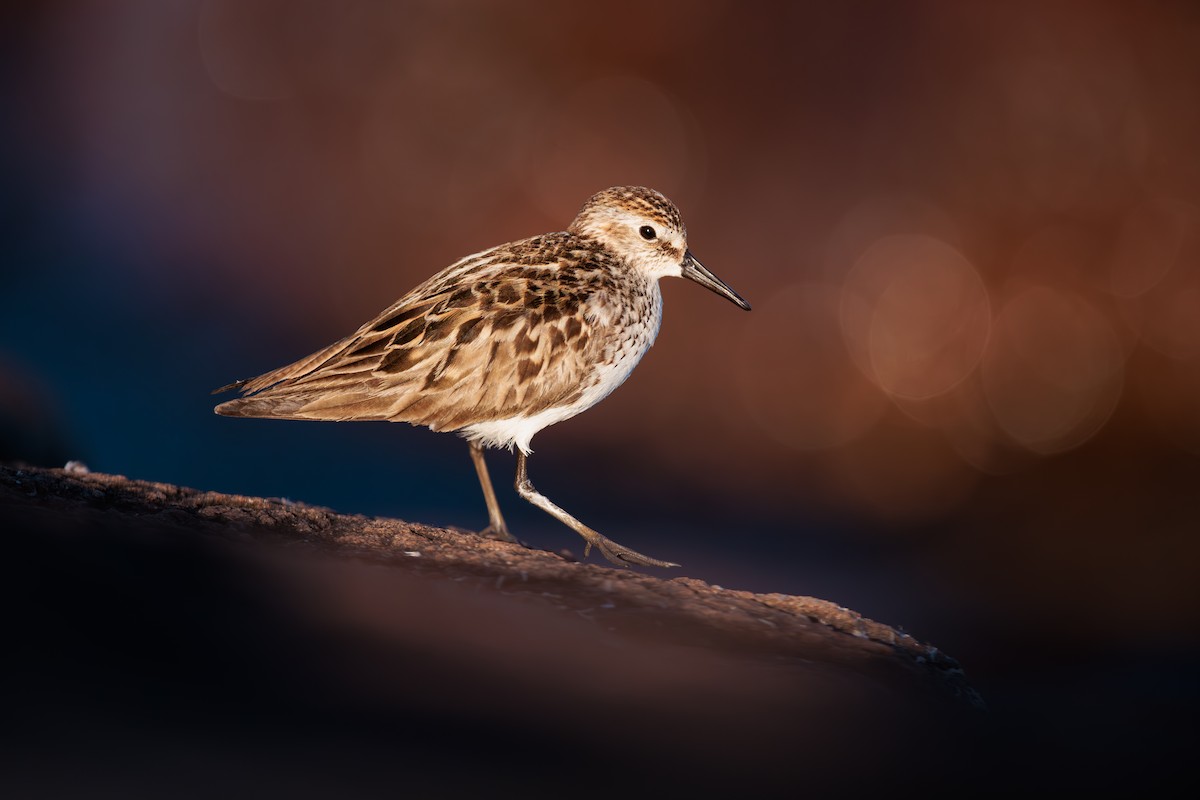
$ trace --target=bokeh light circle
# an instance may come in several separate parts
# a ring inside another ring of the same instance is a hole
[[[1151,198],[1135,206],[1125,214],[1111,258],[1110,271],[1111,293],[1124,298],[1133,298],[1144,294],[1162,281],[1177,264],[1186,239],[1195,232],[1200,215],[1200,211],[1189,204],[1164,198]]]
[[[1079,296],[1046,287],[1037,287],[1024,291],[1008,301],[997,316],[989,348],[980,367],[985,396],[997,423],[1011,439],[1032,452],[1047,454],[1061,452],[1080,445],[1099,430],[1111,414],[1121,394],[1124,378],[1124,352],[1109,320]]]
[[[970,374],[978,363],[987,342],[991,316],[987,290],[975,269],[958,251],[938,239],[922,235],[898,235],[879,238],[858,260],[845,280],[840,308],[840,324],[849,352],[860,369],[889,394],[912,398],[929,397],[947,391]]]

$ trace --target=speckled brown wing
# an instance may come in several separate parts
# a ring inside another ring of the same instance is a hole
[[[570,234],[555,234],[509,245],[469,257],[426,282],[347,338],[302,360],[234,387],[250,395],[221,405],[216,410],[223,415],[323,420],[390,420],[430,426],[435,430],[455,430],[472,423],[503,419],[573,402],[585,388],[606,343],[596,321],[605,318],[611,280],[601,265],[591,281],[576,269],[562,270],[561,266],[578,266],[578,244]]]

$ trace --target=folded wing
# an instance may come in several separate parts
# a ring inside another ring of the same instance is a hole
[[[508,418],[571,402],[581,394],[605,344],[590,307],[603,297],[578,286],[563,287],[552,265],[513,264],[483,254],[465,267],[456,265],[413,291],[349,337],[296,362],[253,379],[223,388],[240,390],[247,396],[218,405],[216,413],[231,416],[324,420],[375,420],[404,421],[441,430],[455,430],[473,423]]]

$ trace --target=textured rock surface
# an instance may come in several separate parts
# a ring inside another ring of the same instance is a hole
[[[666,579],[403,521],[352,516],[284,501],[219,494],[74,470],[0,467],[0,500],[9,555],[8,607],[21,609],[8,635],[18,649],[8,684],[26,687],[10,720],[17,783],[63,788],[126,785],[129,769],[145,778],[147,794],[179,789],[175,770],[139,774],[127,758],[137,752],[162,765],[203,754],[209,779],[236,779],[250,792],[269,787],[283,769],[293,791],[318,793],[326,777],[344,794],[405,780],[411,785],[463,789],[504,785],[555,790],[615,787],[632,777],[671,779],[676,786],[805,781],[809,787],[919,782],[953,773],[946,750],[977,724],[980,702],[956,663],[937,649],[839,606],[812,598],[733,591],[686,578]],[[77,770],[42,775],[36,765],[62,758],[87,762]],[[352,773],[348,784],[328,777],[343,769]]]

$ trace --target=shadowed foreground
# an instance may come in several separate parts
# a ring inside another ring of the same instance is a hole
[[[7,639],[17,647],[3,669],[5,687],[15,687],[3,727],[6,788],[185,796],[285,791],[290,796],[370,796],[377,792],[525,789],[535,793],[606,791],[634,778],[667,781],[675,788],[823,786],[842,789],[951,784],[968,779],[974,768],[960,758],[986,715],[956,663],[933,648],[838,606],[811,598],[732,591],[685,578],[663,579],[402,521],[351,516],[279,500],[224,495],[97,474],[0,466],[0,508],[5,522]]]

